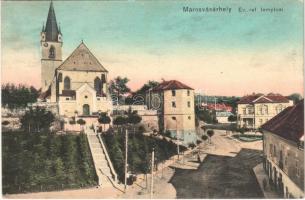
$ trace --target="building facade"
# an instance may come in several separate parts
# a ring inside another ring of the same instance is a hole
[[[240,128],[258,129],[265,123],[273,117],[289,106],[293,105],[293,101],[292,101],[281,95],[277,94],[269,94],[267,95],[251,95],[242,97],[237,103],[237,126]]]
[[[149,91],[146,97],[149,103],[148,107],[151,109],[157,110],[159,118],[159,129],[164,132],[170,131],[171,137],[177,138],[182,141],[186,144],[195,143],[197,139],[195,124],[194,101],[194,90],[190,87],[180,82],[175,80],[169,81],[164,81],[158,86]]]
[[[112,109],[112,105],[108,89],[108,72],[105,68],[91,52],[83,42],[75,49],[67,59],[62,62],[62,44],[63,46],[62,35],[60,29],[57,25],[53,3],[51,1],[46,26],[42,28],[41,37],[41,49],[42,53],[41,66],[42,75],[41,76],[42,92],[39,100],[51,103],[57,103],[58,108],[58,112],[61,117],[89,116],[99,112],[110,112]]]
[[[304,102],[302,101],[295,105],[287,108],[262,126],[264,139],[263,141],[264,155],[264,168],[268,176],[270,181],[281,196],[285,198],[304,198]]]

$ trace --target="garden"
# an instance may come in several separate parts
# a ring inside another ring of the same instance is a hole
[[[239,135],[235,134],[237,135],[233,135],[233,137],[241,141],[245,142],[249,142],[258,141],[263,139],[263,136],[262,135],[248,134],[237,134]]]
[[[97,185],[97,176],[94,167],[86,136],[84,134],[74,135],[57,135],[50,133],[38,133],[10,132],[8,133],[2,133],[2,182],[3,194],[10,193],[16,193],[33,192],[59,190],[84,187],[88,187]]]
[[[128,169],[129,173],[134,174],[146,174],[150,172],[151,160],[151,154],[153,147],[155,152],[155,168],[159,164],[173,156],[177,153],[177,145],[172,142],[169,142],[165,139],[158,139],[154,137],[150,136],[145,136],[139,132],[128,135]],[[124,181],[125,147],[125,134],[121,133],[108,132],[101,135],[105,143],[111,160],[116,171],[119,179],[122,183]],[[186,150],[186,148],[180,145],[180,150],[181,152]]]

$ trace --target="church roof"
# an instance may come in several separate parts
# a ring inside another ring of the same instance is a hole
[[[56,20],[55,11],[54,12],[53,2],[51,1],[48,14],[46,25],[45,29],[44,29],[46,33],[46,41],[58,41],[58,37],[59,31]]]
[[[77,71],[93,71],[104,72],[108,72],[91,52],[83,42],[72,52],[72,54],[56,69],[58,70]]]

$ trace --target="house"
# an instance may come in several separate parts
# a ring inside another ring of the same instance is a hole
[[[196,143],[197,137],[195,126],[194,99],[194,89],[176,80],[171,80],[169,81],[164,81],[154,88],[148,91],[146,98],[148,103],[148,108],[150,109],[157,110],[159,119],[159,129],[164,132],[170,132],[171,136],[178,139],[182,141],[186,144],[191,143]]]
[[[285,198],[304,198],[304,102],[303,100],[298,103],[285,109],[262,126],[263,134],[264,164],[264,168],[269,177],[270,180],[273,184],[278,192]]]
[[[228,119],[229,116],[233,116],[233,113],[226,111],[217,111],[216,114],[216,119],[218,123],[231,123]]]
[[[112,108],[112,104],[108,90],[108,72],[105,68],[88,48],[83,41],[79,45],[63,62],[62,57],[62,52],[63,40],[61,30],[57,23],[53,3],[51,2],[45,27],[43,26],[41,33],[41,49],[42,53],[41,64],[41,76],[42,92],[39,98],[40,102],[55,103],[57,107],[59,116],[62,117],[86,116],[90,116],[100,112],[109,112]]]
[[[255,94],[242,97],[237,103],[237,126],[240,128],[244,127],[245,128],[255,129],[260,128],[262,124],[263,124],[279,113],[286,108],[293,105],[293,101],[290,100],[283,96],[279,94],[273,94],[271,93],[266,95],[260,94]]]

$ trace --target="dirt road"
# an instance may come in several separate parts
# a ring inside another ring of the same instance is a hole
[[[264,198],[255,177],[252,168],[261,162],[261,142],[242,143],[225,136],[223,132],[216,132],[212,139],[213,145],[209,145],[209,149],[203,151],[207,154],[197,170],[177,169],[176,168],[175,173],[170,182],[174,185],[177,194],[177,198]]]

